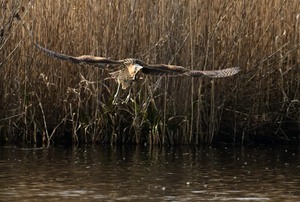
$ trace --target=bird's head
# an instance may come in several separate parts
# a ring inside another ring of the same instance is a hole
[[[129,66],[127,66],[128,70],[129,73],[131,78],[133,79],[131,80],[135,80],[136,78],[137,73],[143,68],[141,65],[134,63],[136,64],[133,64]]]
[[[134,59],[126,59],[124,63],[124,64],[128,70],[130,76],[132,80],[135,80],[136,78],[136,74],[144,67],[139,64],[135,62],[137,61]]]

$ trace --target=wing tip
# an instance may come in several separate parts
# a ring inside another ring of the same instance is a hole
[[[34,42],[34,46],[38,48],[39,49],[44,50],[46,48],[44,48],[40,45],[38,43]]]
[[[240,70],[241,72],[241,68],[238,66],[232,68],[236,69],[235,70],[239,72]]]

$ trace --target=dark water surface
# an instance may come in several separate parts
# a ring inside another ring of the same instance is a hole
[[[224,147],[216,148],[188,147],[147,147],[125,146],[121,147],[97,145],[90,146],[66,148],[60,147],[52,147],[45,149],[28,149],[12,147],[0,147],[0,201],[123,201],[159,201],[163,200],[172,201],[280,201],[300,201],[300,160],[299,147],[289,147],[268,149],[260,148],[228,148]]]

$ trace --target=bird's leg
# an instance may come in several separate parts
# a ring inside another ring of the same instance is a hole
[[[123,105],[124,103],[127,104],[131,96],[131,89],[130,87],[129,92],[126,98],[122,103]]]
[[[117,105],[117,100],[120,88],[120,85],[122,85],[118,82],[117,90],[114,96],[114,98],[112,102],[113,105]]]

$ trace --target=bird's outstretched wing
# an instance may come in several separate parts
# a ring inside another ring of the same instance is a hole
[[[163,76],[165,75],[178,76],[183,75],[189,72],[190,70],[185,68],[181,66],[170,65],[162,64],[153,64],[155,65],[142,64],[143,68],[139,71],[142,71],[142,73],[150,75],[159,75]]]
[[[193,77],[202,77],[219,78],[232,76],[236,74],[240,71],[240,67],[235,67],[219,70],[204,71],[198,70],[192,70],[185,68],[181,66],[169,65],[164,64],[150,65],[147,64],[143,66],[143,67],[140,71],[145,74],[152,75],[165,75],[178,76],[185,75]]]
[[[103,68],[107,68],[111,66],[114,66],[123,64],[124,61],[122,60],[114,60],[103,57],[98,57],[90,55],[84,55],[76,57],[74,56],[67,55],[60,53],[52,51],[41,46],[37,44],[35,44],[36,47],[44,52],[48,55],[55,58],[72,62],[78,64],[85,64]]]
[[[232,76],[236,74],[240,71],[240,68],[238,67],[231,67],[233,68],[229,68],[218,70],[204,71],[196,70],[192,70],[188,72],[188,75],[194,77],[205,77],[216,78],[220,78]]]

